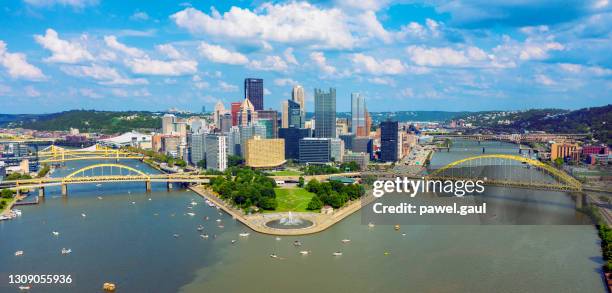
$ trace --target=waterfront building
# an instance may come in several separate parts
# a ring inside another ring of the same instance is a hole
[[[179,150],[180,152],[179,147],[181,144],[181,140],[180,136],[176,135],[165,135],[161,138],[162,146],[161,151],[166,154],[176,158],[180,156]]]
[[[331,156],[331,138],[304,138],[299,140],[299,159],[300,163],[326,163],[330,162]]]
[[[243,103],[239,102],[233,102],[232,101],[231,106],[232,125],[233,126],[237,126],[238,124],[238,117],[240,110],[241,104]]]
[[[193,165],[197,165],[198,163],[206,158],[206,138],[207,134],[201,133],[195,133],[191,135],[190,144],[190,163]]]
[[[312,130],[307,128],[279,128],[279,138],[285,139],[285,157],[288,159],[299,160],[299,145],[300,139],[312,136]]]
[[[174,124],[176,119],[175,115],[171,114],[165,114],[162,118],[162,134],[167,135],[171,135],[174,131]]]
[[[1,161],[0,162],[0,182],[4,180],[6,176],[6,166],[5,162]]]
[[[552,162],[558,158],[574,160],[579,160],[579,155],[580,153],[577,144],[559,143],[552,143],[551,146],[551,154],[550,158]]]
[[[344,143],[345,149],[348,150],[352,150],[352,146],[353,140],[355,136],[353,133],[346,133],[344,134],[340,134],[339,137]]]
[[[381,160],[385,162],[393,162],[397,161],[399,157],[399,153],[398,146],[400,142],[398,142],[398,121],[385,121],[380,123],[381,137]]]
[[[264,94],[263,79],[255,78],[246,78],[244,81],[244,92],[245,94],[244,99],[247,99],[251,101],[253,105],[255,110],[264,110]]]
[[[245,99],[242,104],[241,104],[237,122],[239,126],[247,126],[253,124],[257,121],[257,113],[255,110],[254,106],[249,99]]]
[[[156,134],[152,136],[151,140],[152,150],[156,152],[160,152],[162,148],[162,139],[164,135],[162,134]]]
[[[226,140],[226,136],[215,134],[211,134],[206,137],[206,168],[214,170],[223,171],[227,168],[227,152],[226,154],[227,147]]]
[[[286,162],[285,157],[285,148],[283,139],[264,139],[258,136],[252,138],[247,140],[245,151],[245,162],[247,166],[255,168],[272,168],[280,166]]]
[[[305,118],[306,109],[305,106],[305,95],[303,87],[299,85],[295,85],[292,90],[292,101],[298,103],[300,107],[300,114],[301,120],[300,120],[302,124],[299,126],[295,126],[300,128],[304,128]]]
[[[584,146],[583,146],[581,151],[582,155],[588,155],[592,154],[601,155],[608,155],[609,151],[608,147],[605,145],[586,145]]]
[[[270,121],[266,123],[268,133],[265,138],[276,138],[278,135],[278,112],[275,110],[270,109],[268,110],[263,110],[257,111],[257,120],[266,119]]]
[[[336,138],[336,91],[334,88],[330,88],[328,92],[325,92],[320,89],[314,89],[315,103],[315,117],[316,121],[315,130],[315,137],[322,138]]]
[[[361,152],[357,153],[351,152],[347,152],[344,156],[343,162],[347,163],[350,162],[356,162],[359,167],[361,171],[366,170],[369,163],[370,155],[366,153]]]
[[[129,132],[117,136],[105,139],[98,140],[97,142],[102,145],[117,148],[128,146],[138,147],[144,149],[152,149],[152,136],[134,131]]]
[[[333,138],[329,140],[331,141],[330,148],[330,152],[331,160],[337,162],[343,162],[343,158],[345,150],[344,146],[344,142],[341,139],[337,138]]]
[[[241,140],[240,131],[239,127],[235,126],[233,126],[227,135],[227,155],[240,155],[240,144]]]
[[[353,138],[352,147],[352,151],[355,152],[361,152],[366,153],[370,155],[370,160],[374,160],[374,154],[373,139],[372,139],[368,137],[355,137]]]

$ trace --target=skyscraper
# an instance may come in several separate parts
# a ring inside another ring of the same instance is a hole
[[[270,120],[270,125],[269,125],[267,130],[269,134],[265,137],[268,138],[276,138],[278,134],[278,112],[275,110],[270,109],[268,110],[263,110],[257,111],[257,119],[266,119]]]
[[[303,128],[280,128],[278,136],[285,140],[285,154],[286,158],[295,160],[299,159],[299,143],[300,139],[312,136],[311,135],[311,129]]]
[[[300,105],[300,108],[302,125],[298,127],[303,128],[303,124],[305,121],[305,110],[306,112],[305,103],[305,95],[303,87],[299,85],[295,85],[292,90],[292,100]]]
[[[263,79],[255,78],[246,78],[244,82],[244,87],[245,99],[249,99],[252,103],[256,111],[257,110],[264,110],[264,96]]]
[[[398,126],[399,126],[397,121],[385,121],[380,123],[381,135],[381,160],[385,162],[393,162],[397,161],[398,157]]]
[[[221,115],[220,119],[219,117],[220,123],[219,129],[220,129],[222,133],[226,133],[229,132],[229,131],[232,126],[232,118],[231,114],[226,112],[225,114]]]
[[[315,103],[315,137],[322,138],[336,138],[336,90],[331,87],[327,93],[319,89],[314,89]]]
[[[241,103],[239,102],[232,102],[231,105],[232,124],[232,126],[237,126],[238,124],[238,114],[240,110]]]
[[[222,102],[220,101],[218,101],[215,106],[213,115],[213,119],[215,124],[215,127],[218,128],[220,127],[220,118],[226,111]]]
[[[368,135],[369,129],[366,130],[366,119],[367,113],[365,102],[365,97],[359,93],[352,93],[351,96],[351,132],[355,134],[358,137],[363,137]]]
[[[165,114],[162,118],[162,132],[163,134],[168,135],[172,134],[174,131],[174,125],[176,118],[174,115],[170,114]]]
[[[238,115],[238,120],[237,122],[239,126],[247,126],[256,122],[257,118],[257,113],[254,108],[254,106],[249,99],[245,99],[241,105],[240,108]]]
[[[227,152],[226,137],[221,135],[207,135],[205,140],[206,144],[205,148],[206,150],[206,168],[215,170],[224,171],[227,167]]]

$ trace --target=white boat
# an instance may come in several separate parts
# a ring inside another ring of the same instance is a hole
[[[23,255],[24,252],[21,250],[17,251],[16,251],[14,255],[16,256],[20,256]]]
[[[149,198],[148,197],[148,201],[151,201],[153,199]]]
[[[81,214],[82,217],[86,217],[86,214],[84,213]]]
[[[197,202],[193,201],[192,202],[191,200],[190,205],[194,206],[198,204]]]
[[[233,244],[237,242],[237,240],[231,240],[232,245]]]
[[[97,199],[101,200],[103,198],[100,196],[98,196]]]
[[[197,227],[197,231],[203,231],[204,230],[204,226],[201,225]]]
[[[296,240],[293,242],[294,247],[295,246],[301,246],[302,244],[300,241]]]
[[[96,187],[101,187],[103,185],[101,184],[96,184]]]
[[[375,226],[374,224],[370,222],[368,225],[368,227],[370,227],[371,228]]]
[[[174,239],[175,238],[178,238],[179,236],[179,234],[173,234]]]
[[[281,240],[281,237],[276,237],[276,240],[279,241]]]
[[[62,254],[69,254],[73,251],[70,249],[62,248],[61,253]]]
[[[340,241],[343,243],[348,243],[352,240],[348,239],[344,239]]]
[[[195,216],[195,213],[191,212],[188,212],[187,215],[191,216]]]
[[[52,231],[53,236],[59,236],[59,232],[55,231]]]
[[[338,252],[334,252],[333,255],[336,256],[342,256],[342,252],[336,251]]]
[[[303,255],[307,255],[311,252],[307,251],[300,251],[300,254]]]
[[[16,216],[20,216],[22,215],[22,211],[18,209],[13,209],[12,211]]]
[[[278,258],[279,257],[275,254],[273,253],[269,255],[271,256],[270,257],[274,258]]]
[[[218,225],[218,228],[223,229],[224,227],[224,225]]]
[[[246,232],[244,233],[240,233],[239,236],[242,237],[247,237],[251,234]]]
[[[205,239],[209,238],[208,234],[201,234],[200,237],[204,239]]]
[[[221,219],[217,219],[216,222],[221,222]]]
[[[21,286],[17,287],[20,289],[18,290],[26,291],[31,289],[31,286],[29,285],[24,285],[26,286]]]

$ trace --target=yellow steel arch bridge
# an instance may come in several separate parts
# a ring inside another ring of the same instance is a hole
[[[89,160],[106,160],[111,159],[115,160],[126,159],[143,159],[143,154],[134,153],[119,149],[114,149],[95,144],[97,145],[82,149],[68,149],[52,145],[38,152],[39,160],[40,163],[61,163],[70,161]]]
[[[427,179],[454,180],[469,179],[476,180],[480,179],[485,181],[486,184],[507,186],[524,187],[544,189],[576,191],[582,190],[582,183],[563,171],[545,163],[524,156],[505,154],[489,154],[487,155],[480,155],[466,158],[455,161],[433,171],[426,176]],[[533,168],[540,172],[527,171],[524,169],[531,169]],[[493,168],[483,170],[487,166],[493,166]],[[537,173],[543,173],[549,176],[542,176]]]

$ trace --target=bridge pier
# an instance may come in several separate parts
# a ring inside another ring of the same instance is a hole
[[[483,147],[482,149],[482,153],[485,153],[485,148]]]
[[[581,209],[583,206],[584,197],[583,193],[577,193],[576,196],[575,201],[576,209]]]
[[[146,181],[145,184],[146,188],[146,192],[151,192],[151,181]]]
[[[61,192],[62,196],[67,196],[68,190],[67,184],[62,184],[61,187]]]
[[[38,196],[40,197],[44,197],[45,195],[45,189],[44,187],[40,187],[39,189],[39,193]]]
[[[167,190],[169,191],[173,189],[173,184],[170,182],[168,182],[167,185]]]

